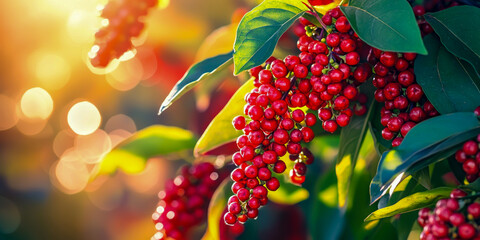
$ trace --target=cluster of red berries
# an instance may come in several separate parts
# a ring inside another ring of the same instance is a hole
[[[89,54],[91,64],[96,67],[106,67],[113,59],[122,57],[121,56],[133,47],[131,40],[131,38],[139,36],[144,27],[144,23],[142,17],[146,16],[149,10],[158,4],[158,0],[110,0],[104,7],[101,14],[102,17],[108,20],[108,24],[100,29],[95,35],[95,42]]]
[[[480,133],[475,139],[467,141],[463,144],[462,148],[458,150],[455,154],[455,160],[462,164],[462,167],[466,174],[466,178],[468,182],[472,183],[480,177],[480,153],[479,149],[480,139]],[[480,106],[478,109],[480,115]]]
[[[480,240],[480,198],[475,195],[468,196],[467,193],[459,189],[454,189],[451,193],[449,199],[442,199],[437,202],[435,209],[424,208],[419,211],[417,220],[419,224],[423,229],[420,238],[421,240],[448,239]]]
[[[179,240],[186,239],[191,228],[201,223],[206,218],[209,202],[215,190],[223,180],[228,176],[228,172],[218,170],[210,163],[201,163],[191,166],[186,166],[181,169],[181,174],[172,180],[167,181],[164,190],[160,191],[158,195],[160,200],[156,209],[152,216],[157,232],[152,238],[153,240],[170,239],[174,239]]]
[[[377,102],[385,103],[381,111],[381,124],[385,127],[382,131],[382,137],[387,140],[392,140],[392,146],[397,147],[402,141],[404,136],[418,123],[430,117],[440,115],[434,107],[427,99],[421,86],[416,83],[415,76],[413,69],[413,62],[416,57],[416,53],[407,53],[385,52],[372,48],[368,57],[368,61],[374,66],[375,76],[374,74],[373,84],[377,89],[374,96]]]

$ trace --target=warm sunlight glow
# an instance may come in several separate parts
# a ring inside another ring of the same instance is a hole
[[[72,106],[68,113],[67,120],[70,127],[76,134],[83,135],[87,135],[92,133],[97,130],[100,125],[101,121],[101,116],[96,106],[91,103],[87,101],[83,101],[75,104],[76,105]]]
[[[53,108],[53,101],[49,93],[45,90],[39,87],[35,87],[28,90],[24,93],[21,99],[21,108],[22,112],[26,117],[31,118],[35,118],[46,119],[51,115]]]

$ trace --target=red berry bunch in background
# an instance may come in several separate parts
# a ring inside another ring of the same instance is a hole
[[[121,57],[124,53],[133,48],[131,39],[139,36],[144,27],[144,23],[142,17],[146,16],[149,10],[158,4],[158,0],[110,0],[104,7],[101,14],[102,17],[108,20],[108,24],[100,29],[95,35],[95,42],[89,54],[91,64],[95,67],[106,67],[113,59]]]
[[[467,193],[459,189],[454,189],[451,193],[449,199],[443,199],[438,201],[434,209],[424,208],[419,211],[417,220],[419,224],[423,229],[420,238],[421,240],[440,239],[469,239],[476,240],[480,239],[480,229],[479,225],[480,221],[480,197],[473,195],[468,197]]]
[[[292,169],[290,170],[289,175],[292,183],[299,185],[300,185],[305,181],[305,177],[307,170],[307,165],[311,164],[313,162],[314,158],[313,154],[307,148],[303,148],[302,152],[299,154],[293,154],[289,155],[290,160],[294,161],[294,165]]]
[[[184,239],[188,239],[189,230],[203,221],[207,214],[209,202],[215,190],[228,175],[227,171],[218,170],[210,163],[201,163],[191,166],[186,166],[181,169],[181,174],[172,180],[166,182],[165,189],[158,194],[160,200],[156,210],[152,216],[157,232],[152,239],[157,240],[171,238],[178,240]]]
[[[480,177],[480,153],[479,149],[480,139],[480,133],[475,139],[467,141],[463,144],[462,148],[455,153],[455,157],[456,161],[462,164],[462,167],[466,174],[466,178],[468,182],[472,183]]]
[[[300,70],[304,69],[311,73],[310,84],[313,90],[312,94],[319,98],[322,103],[318,109],[315,105],[313,110],[318,110],[318,117],[321,119],[323,128],[328,132],[334,133],[339,126],[343,127],[348,125],[353,114],[362,115],[366,112],[366,96],[359,97],[358,86],[365,82],[371,74],[371,69],[368,63],[361,63],[361,56],[359,50],[364,44],[353,31],[347,19],[338,7],[328,11],[321,19],[323,27],[318,27],[303,19],[300,20],[307,27],[306,35],[300,37],[297,43],[297,47],[301,52],[296,60],[300,60],[298,66],[295,66],[294,70]],[[354,100],[358,100],[358,104],[352,104]]]
[[[381,111],[381,124],[385,127],[382,131],[382,137],[387,140],[392,140],[392,146],[396,147],[401,143],[405,135],[418,123],[428,118],[439,115],[438,111],[434,107],[427,99],[421,86],[416,83],[415,76],[413,69],[413,62],[417,55],[413,53],[406,53],[386,52],[376,49],[371,49],[368,59],[373,66],[375,74],[373,80],[373,84],[377,89],[374,96],[377,102],[385,103]]]

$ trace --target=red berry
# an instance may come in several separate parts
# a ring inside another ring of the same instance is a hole
[[[275,191],[280,187],[280,183],[278,179],[274,177],[273,177],[267,181],[266,184],[267,188],[271,191]]]
[[[475,202],[471,204],[470,204],[467,209],[468,213],[475,219],[476,219],[480,218],[480,203]]]
[[[224,220],[227,225],[232,225],[236,223],[237,221],[237,219],[235,215],[229,212],[227,212],[224,216]]]
[[[332,113],[331,109],[324,108],[320,108],[322,109],[319,109],[318,114],[319,118],[323,121],[327,121],[327,120],[331,119],[332,115]]]
[[[335,132],[337,128],[338,127],[336,122],[333,120],[328,120],[324,122],[323,121],[322,127],[323,125],[324,130],[331,133]]]
[[[332,47],[335,47],[339,45],[340,43],[340,39],[339,35],[335,33],[330,33],[332,34],[328,34],[326,38],[326,44]]]
[[[462,224],[458,227],[458,235],[463,239],[470,239],[474,237],[476,233],[476,231],[474,227],[470,224],[466,223]]]
[[[263,84],[270,84],[273,78],[272,74],[273,73],[269,70],[264,69],[259,72],[258,77],[259,82]]]
[[[265,151],[262,156],[264,164],[273,164],[277,162],[278,158],[277,153],[276,155],[275,151],[270,150],[266,151]]]
[[[394,66],[397,60],[397,53],[391,52],[385,52],[380,55],[380,62],[387,67],[391,67]]]
[[[448,235],[448,227],[446,225],[439,223],[434,223],[432,227],[432,232],[435,237],[447,237]]]
[[[354,51],[356,48],[356,44],[354,40],[350,39],[346,39],[340,42],[340,48],[343,52],[348,53]]]
[[[343,16],[338,18],[335,24],[335,28],[340,32],[345,33],[349,31],[351,27],[346,17]]]
[[[275,78],[281,78],[286,76],[288,72],[286,65],[281,61],[280,61],[272,64],[271,68],[271,72]],[[259,79],[262,84],[262,81],[261,76]],[[270,82],[271,81],[267,82],[270,83]]]
[[[382,136],[385,140],[389,140],[393,139],[394,135],[388,128],[384,128],[382,131]]]
[[[404,120],[402,118],[398,117],[392,117],[388,122],[387,126],[390,131],[394,132],[398,132],[403,124]]]
[[[289,55],[284,59],[285,65],[289,71],[292,71],[296,65],[300,63],[300,60],[298,56],[293,55]]]
[[[406,60],[411,61],[415,59],[416,57],[416,53],[403,53],[403,56]]]
[[[465,161],[462,166],[464,171],[468,174],[472,175],[477,174],[479,170],[478,167],[477,163],[472,159],[469,159]]]
[[[477,153],[478,149],[478,143],[472,140],[465,142],[463,146],[463,151],[468,155],[475,155]]]
[[[242,116],[237,116],[233,119],[232,123],[235,129],[239,130],[243,130],[241,129],[245,128],[246,122],[244,117]]]
[[[407,70],[407,71],[400,72],[397,77],[398,82],[402,85],[402,86],[407,87],[414,83],[415,77],[415,76],[412,72]]]
[[[403,124],[400,130],[400,133],[405,137],[408,132],[416,125],[414,122],[407,122]]]
[[[338,96],[334,101],[334,109],[337,110],[341,110],[346,109],[349,105],[349,99],[344,96]]]
[[[360,55],[356,52],[350,52],[346,54],[345,59],[346,64],[347,64],[351,66],[357,65],[360,61]]]
[[[265,187],[260,185],[260,186],[255,187],[252,192],[252,195],[257,198],[261,199],[267,196],[267,192],[268,193],[266,188]]]
[[[239,168],[235,169],[235,170],[231,172],[231,176],[232,180],[236,181],[234,182],[238,182],[241,181],[245,176],[245,174],[243,170]]]
[[[425,13],[425,8],[423,6],[419,5],[413,7],[413,11],[415,15],[415,16],[419,17],[417,16],[423,16]]]
[[[413,102],[419,102],[423,95],[423,91],[419,84],[411,84],[407,89],[406,93],[409,100]]]
[[[249,199],[250,195],[250,191],[245,188],[242,188],[238,190],[236,194],[237,194],[238,199],[243,202]]]
[[[242,209],[241,205],[237,202],[234,202],[228,205],[228,211],[233,214],[239,214],[242,210]]]
[[[350,120],[350,117],[348,115],[341,113],[343,114],[338,115],[336,118],[336,122],[340,127],[344,127],[348,125]]]
[[[302,176],[304,176],[306,174],[307,168],[306,164],[302,162],[299,162],[294,165],[294,169],[297,175]]]
[[[257,198],[253,197],[249,199],[248,202],[248,206],[253,209],[258,209],[260,206],[260,200]]]
[[[449,220],[451,224],[455,226],[459,226],[461,224],[465,222],[465,218],[463,214],[459,213],[454,213],[450,216]]]
[[[396,83],[388,83],[385,87],[383,93],[384,91],[384,95],[387,100],[395,100],[393,99],[400,95],[401,92],[401,88],[400,84]],[[410,87],[413,86],[412,84]]]
[[[401,137],[396,137],[392,142],[392,147],[396,147],[400,145],[403,140],[403,138]]]
[[[317,120],[317,119],[313,113],[307,113],[305,117],[305,122],[307,126],[311,126],[315,125],[315,124]]]
[[[297,78],[303,78],[307,77],[308,73],[308,68],[306,66],[301,64],[297,64],[297,66],[296,64],[293,70],[294,74]]]
[[[455,198],[453,199],[460,198],[467,196],[467,193],[460,189],[453,189],[451,193],[450,194],[450,198]]]
[[[273,168],[273,171],[276,173],[283,173],[286,169],[286,165],[284,161],[280,160],[278,160],[275,164]]]
[[[258,170],[258,178],[261,180],[265,181],[271,178],[271,172],[267,167],[263,167],[259,169]]]

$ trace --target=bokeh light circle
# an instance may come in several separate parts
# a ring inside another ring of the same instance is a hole
[[[68,113],[67,120],[70,127],[76,134],[83,135],[88,135],[96,131],[100,125],[101,121],[101,116],[99,111],[95,105],[87,101],[83,101],[77,103],[71,107]]]
[[[21,99],[20,106],[23,114],[28,118],[32,118],[47,119],[53,111],[53,101],[49,93],[45,90],[39,87],[35,87],[28,90],[24,93]]]

